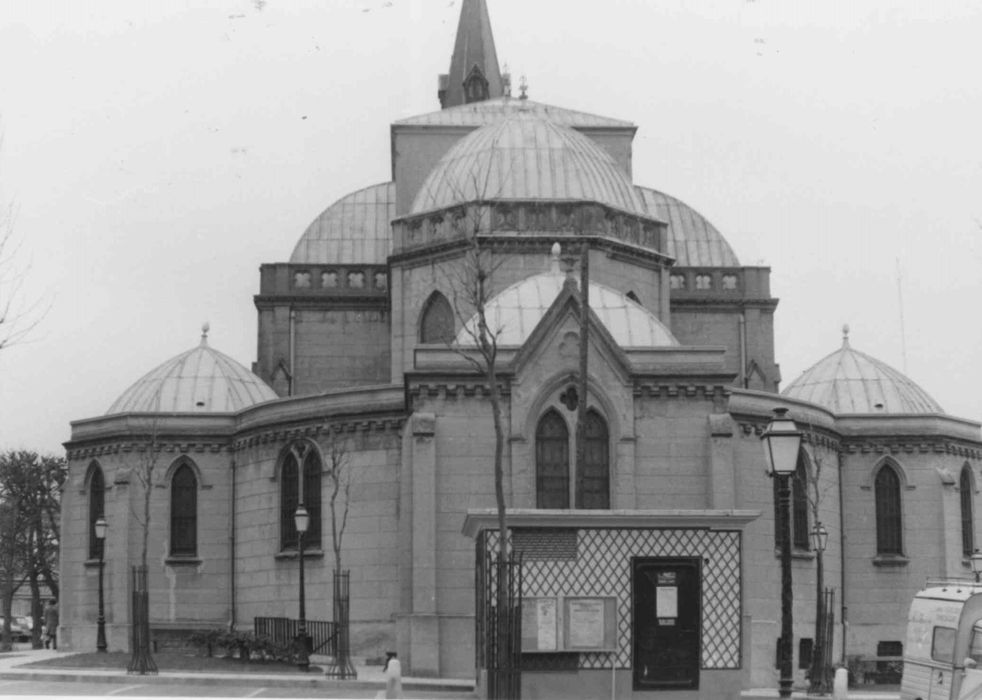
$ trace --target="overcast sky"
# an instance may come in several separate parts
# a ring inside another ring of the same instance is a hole
[[[211,321],[211,344],[250,367],[256,356],[256,295],[261,263],[286,261],[307,225],[328,205],[350,191],[390,179],[389,123],[437,108],[437,74],[448,70],[460,0],[225,0],[145,3],[131,0],[0,0],[0,202],[15,205],[16,269],[24,271],[23,303],[39,299],[48,312],[27,340],[0,352],[0,448],[21,446],[59,453],[71,420],[99,415],[142,374],[198,342],[202,321]],[[681,198],[710,219],[730,242],[742,263],[772,266],[772,292],[777,298],[776,347],[785,385],[841,344],[841,324],[850,323],[852,346],[903,370],[954,415],[982,420],[982,244],[982,6],[975,0],[824,0],[488,0],[500,59],[517,77],[525,73],[533,100],[633,121],[639,126],[634,148],[634,181]]]

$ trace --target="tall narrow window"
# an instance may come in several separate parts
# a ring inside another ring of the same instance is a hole
[[[808,510],[808,471],[804,452],[800,451],[795,473],[792,477],[792,545],[794,549],[805,550],[810,550],[810,540]]]
[[[426,344],[448,344],[454,340],[454,317],[452,308],[445,296],[438,292],[434,292],[426,303],[421,317],[420,330],[420,342]]]
[[[99,559],[103,552],[104,542],[95,536],[95,522],[104,515],[105,497],[105,485],[103,472],[98,465],[94,464],[90,467],[91,471],[89,482],[89,559]]]
[[[186,463],[178,467],[174,473],[171,482],[171,490],[170,555],[177,557],[193,557],[197,555],[197,481],[193,469]]]
[[[874,484],[877,540],[877,553],[883,555],[902,555],[902,529],[900,479],[895,469],[889,465],[883,465],[877,473]]]
[[[309,523],[304,539],[304,548],[319,548],[321,544],[321,478],[322,470],[321,461],[317,452],[310,443],[298,443],[290,447],[283,459],[281,470],[280,518],[281,524],[281,549],[297,549],[298,540],[294,517],[299,504],[303,503],[309,514]]]
[[[309,448],[304,456],[303,481],[303,502],[309,514],[309,526],[304,538],[304,548],[321,548],[321,482],[322,470],[321,461],[316,450]]]
[[[973,495],[974,491],[972,476],[969,468],[966,464],[962,469],[959,482],[961,514],[962,545],[963,555],[967,557],[971,556],[975,550]]]
[[[609,444],[607,423],[595,410],[591,410],[586,414],[584,437],[585,435],[583,473],[577,475],[577,486],[576,503],[578,508],[591,509],[608,509],[610,503]]]
[[[281,549],[291,549],[297,547],[297,531],[295,525],[294,516],[299,504],[299,484],[297,455],[291,450],[286,454],[281,470],[280,514],[281,528]]]
[[[566,423],[556,411],[550,410],[540,419],[536,433],[536,502],[538,508],[549,509],[562,509],[569,508],[569,433]]]

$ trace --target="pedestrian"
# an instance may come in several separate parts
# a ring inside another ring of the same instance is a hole
[[[385,698],[390,699],[402,698],[402,688],[401,665],[397,657],[396,652],[388,651],[387,658],[383,671],[386,681],[386,685]]]
[[[57,649],[57,630],[59,623],[59,616],[57,602],[55,599],[50,599],[44,611],[45,639],[45,649],[50,648]]]

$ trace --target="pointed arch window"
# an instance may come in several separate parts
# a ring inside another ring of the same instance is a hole
[[[970,469],[967,465],[962,468],[959,481],[962,546],[963,556],[970,557],[974,552],[975,548],[974,525],[974,511],[973,496],[974,492],[972,474]]]
[[[885,464],[878,471],[874,481],[877,546],[877,553],[881,555],[902,555],[902,523],[901,500],[901,480],[896,470],[890,464]]]
[[[419,339],[422,344],[450,344],[454,338],[454,317],[452,307],[444,295],[439,292],[434,292],[425,304],[421,318]]]
[[[176,468],[171,480],[170,539],[170,555],[177,557],[195,557],[197,553],[197,479],[191,466],[185,463]]]
[[[463,85],[465,96],[465,102],[468,103],[487,100],[489,97],[489,83],[480,68],[475,65],[465,80]]]
[[[536,432],[536,503],[538,508],[549,509],[562,509],[569,508],[569,432],[565,421],[556,410],[550,410],[540,419]]]
[[[795,472],[792,478],[792,545],[794,549],[807,551],[811,549],[809,528],[808,505],[808,471],[805,454],[801,450]]]
[[[294,517],[299,504],[303,503],[309,514],[309,526],[304,538],[304,548],[318,549],[321,545],[321,460],[311,444],[303,443],[290,446],[284,455],[280,477],[280,520],[281,550],[298,549],[298,537]]]
[[[89,480],[89,540],[88,555],[90,559],[98,559],[103,555],[104,541],[95,536],[95,522],[104,515],[105,505],[105,483],[102,469],[96,464],[92,464]]]
[[[584,436],[585,436],[583,473],[578,475],[576,500],[577,508],[592,509],[609,509],[610,474],[609,465],[609,440],[607,424],[597,411],[589,410],[586,416]]]

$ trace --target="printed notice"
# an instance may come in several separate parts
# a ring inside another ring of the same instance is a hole
[[[538,646],[539,650],[555,650],[557,646],[557,601],[553,598],[541,599],[536,601],[536,606]]]
[[[527,598],[523,600],[522,613],[522,645],[523,651],[555,651],[557,647],[557,600],[553,598]]]
[[[603,599],[583,599],[579,600],[568,600],[568,609],[569,648],[587,649],[602,648],[604,644],[605,618],[605,605]]]
[[[656,597],[656,617],[661,618],[678,618],[678,588],[675,586],[658,586]]]

